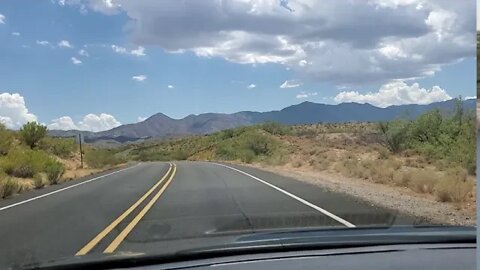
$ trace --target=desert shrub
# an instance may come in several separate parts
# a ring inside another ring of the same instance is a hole
[[[315,130],[305,127],[300,127],[295,130],[295,135],[300,137],[311,138],[315,138],[313,137],[317,136],[317,132]]]
[[[43,188],[45,185],[44,177],[42,173],[37,173],[33,176],[33,180],[34,188],[37,189]]]
[[[434,192],[437,200],[443,202],[457,202],[457,203],[466,201],[467,198],[472,189],[473,184],[466,181],[460,181],[462,180],[446,177],[440,180],[435,187],[435,191]]]
[[[383,147],[379,147],[377,151],[378,151],[378,159],[380,159],[384,160],[389,158],[390,156],[390,155],[389,151],[385,148]]]
[[[392,153],[398,153],[404,148],[408,138],[406,136],[409,124],[408,121],[402,120],[395,120],[388,122],[383,122],[379,123],[379,130],[383,136],[383,140],[385,144]]]
[[[254,160],[256,156],[254,152],[248,149],[244,149],[246,150],[242,150],[239,154],[239,157],[242,162],[248,163],[252,163]]]
[[[120,164],[124,162],[124,159],[116,155],[116,151],[112,149],[89,149],[85,151],[85,161],[88,166],[92,168],[104,168],[108,166],[112,166]]]
[[[7,198],[18,192],[21,188],[17,180],[11,178],[11,177],[3,175],[0,175],[0,197],[3,198]]]
[[[12,146],[14,139],[14,135],[12,131],[7,130],[3,124],[1,122],[0,125],[0,156],[8,154],[9,151]]]
[[[75,140],[70,138],[58,138],[46,137],[39,141],[38,146],[41,149],[47,152],[52,154],[63,158],[67,158],[71,157],[73,153],[77,150],[77,146]]]
[[[437,177],[438,177],[434,172],[430,171],[423,171],[423,170],[415,173],[411,175],[411,178],[409,184],[411,189],[419,193],[432,193],[432,192],[437,181]]]
[[[65,172],[65,168],[62,163],[52,160],[47,163],[44,170],[47,176],[48,181],[51,185],[58,184],[59,181],[61,177],[64,173]]]
[[[273,135],[288,135],[292,133],[292,131],[291,127],[283,125],[279,123],[269,121],[271,122],[266,122],[260,125],[260,128],[269,133]]]
[[[247,136],[244,137],[242,143],[241,141],[241,146],[252,151],[256,156],[261,155],[266,155],[270,154],[273,149],[274,145],[274,143],[273,139],[266,136],[262,134],[254,133],[252,133]]]
[[[35,173],[42,172],[48,162],[52,160],[52,158],[42,151],[37,150],[33,150],[26,148],[18,147],[13,149],[5,156],[0,159],[0,166],[3,171],[12,176],[23,178],[31,178]]]
[[[24,124],[20,130],[19,133],[23,142],[32,149],[37,146],[38,142],[42,139],[47,135],[47,127],[37,123],[38,122],[29,122],[25,124]]]
[[[451,168],[446,171],[443,177],[439,178],[439,179],[435,187],[434,193],[438,201],[445,202],[464,202],[472,191],[473,183],[468,181],[468,172],[462,168],[457,167],[455,168]]]
[[[186,151],[180,150],[176,150],[172,152],[170,156],[171,156],[171,160],[186,160],[189,156],[189,155]]]

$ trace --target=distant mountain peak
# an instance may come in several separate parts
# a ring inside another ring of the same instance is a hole
[[[196,115],[192,114],[182,119],[174,119],[162,113],[153,115],[142,122],[120,126],[110,130],[95,133],[91,132],[84,134],[92,141],[102,141],[108,140],[120,142],[119,138],[125,141],[148,137],[163,138],[190,135],[206,134],[226,129],[251,125],[268,121],[273,121],[288,125],[301,124],[344,122],[384,121],[402,117],[416,117],[426,111],[437,108],[444,111],[452,111],[455,107],[455,103],[452,99],[444,102],[438,102],[426,105],[399,105],[382,108],[374,106],[368,103],[343,103],[335,105],[331,104],[320,104],[307,101],[284,108],[278,111],[260,112],[244,111],[231,114],[219,113],[205,113]],[[77,131],[50,131],[50,134],[70,136],[77,134]],[[476,100],[467,100],[463,103],[463,107],[474,110],[476,106]]]
[[[157,113],[149,117],[145,120],[147,122],[163,120],[173,120],[173,119],[166,115],[162,113]]]

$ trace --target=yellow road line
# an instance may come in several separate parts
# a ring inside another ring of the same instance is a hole
[[[171,175],[165,184],[159,191],[141,211],[127,226],[112,242],[104,251],[104,253],[111,253],[115,251],[116,249],[120,244],[128,235],[131,231],[138,223],[160,197],[162,194],[166,189],[172,180],[175,175],[176,171],[176,166],[177,165],[173,164],[173,171]]]
[[[163,177],[149,190],[136,202],[116,219],[108,226],[96,236],[81,249],[75,254],[77,256],[86,254],[92,249],[107,235],[123,220],[132,212],[152,193],[165,179],[169,174],[172,169],[172,163],[170,163],[169,169]]]

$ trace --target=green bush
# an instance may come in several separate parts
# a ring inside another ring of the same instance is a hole
[[[262,124],[261,123],[260,128],[269,133],[273,135],[288,135],[292,133],[292,131],[291,127],[283,125],[279,123],[275,122],[266,122]]]
[[[13,132],[6,129],[4,125],[0,123],[0,156],[8,154],[9,151],[12,146],[14,140],[14,136]]]
[[[383,122],[379,123],[379,129],[383,137],[385,143],[389,150],[394,153],[398,153],[402,150],[406,143],[408,138],[406,135],[409,126],[407,121],[403,120],[396,120],[389,122]]]
[[[425,113],[414,120],[395,120],[390,122],[380,123],[378,127],[383,140],[390,151],[396,153],[406,149],[409,149],[423,155],[430,163],[434,163],[442,167],[446,164],[450,167],[454,167],[459,165],[466,169],[471,174],[475,174],[476,168],[476,123],[474,111],[464,111],[461,105],[461,101],[457,101],[457,105],[454,112],[449,114],[447,113],[442,114],[439,110],[434,110]]]
[[[76,141],[74,139],[68,138],[60,138],[46,137],[39,141],[38,146],[41,149],[51,154],[64,158],[68,158],[72,156],[72,155],[77,149]]]
[[[12,176],[24,178],[31,178],[36,173],[44,171],[45,165],[53,159],[49,155],[42,151],[37,150],[33,150],[26,148],[21,147],[17,147],[17,148],[10,150],[8,154],[0,158],[0,168],[6,173]]]
[[[42,125],[35,122],[28,122],[27,124],[23,125],[19,132],[23,142],[27,145],[32,149],[36,147],[39,141],[44,138],[47,134],[47,127]]]
[[[44,170],[47,176],[48,180],[51,185],[58,184],[59,181],[61,177],[64,173],[65,169],[62,163],[53,160],[48,162],[45,166],[45,170]]]
[[[108,166],[111,166],[123,163],[124,159],[119,157],[116,155],[116,151],[112,149],[90,149],[85,152],[85,161],[88,166],[92,168],[104,168]]]

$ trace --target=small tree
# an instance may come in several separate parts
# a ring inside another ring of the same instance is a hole
[[[47,135],[47,127],[42,125],[35,122],[29,122],[22,126],[20,130],[20,134],[23,141],[32,149],[37,145],[39,141]]]
[[[407,121],[398,119],[400,120],[396,120],[389,122],[380,122],[378,125],[381,134],[385,143],[389,150],[393,153],[399,153],[402,149],[407,141],[408,137],[407,138],[408,123]]]

